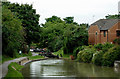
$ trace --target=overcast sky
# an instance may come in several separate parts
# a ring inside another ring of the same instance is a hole
[[[61,19],[69,16],[73,16],[74,17],[74,21],[80,24],[81,23],[88,23],[90,24],[96,21],[96,20],[105,18],[106,15],[111,14],[118,14],[118,4],[119,0],[7,0],[13,3],[13,2],[17,3],[16,2],[21,4],[21,3],[25,4],[25,3],[29,4],[33,4],[33,8],[36,9],[38,15],[39,13],[40,15],[40,24],[45,22],[45,18],[48,18],[54,15],[59,16],[57,17],[61,17]]]

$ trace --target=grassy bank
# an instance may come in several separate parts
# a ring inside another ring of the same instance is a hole
[[[32,53],[30,52],[27,54],[21,53],[23,54],[15,53],[17,54],[13,57],[8,56],[4,55],[2,57],[2,61],[1,59],[0,63],[4,63],[6,61],[15,59],[21,57],[25,57],[26,56],[27,57],[32,56]]]
[[[6,79],[12,79],[16,77],[18,78],[16,79],[24,79],[21,73],[20,74],[20,70],[25,66],[22,66],[16,63],[17,62],[11,62],[13,63],[9,64],[8,68],[8,72],[5,78]]]
[[[40,59],[46,58],[43,56],[38,55],[37,56],[33,56],[27,57],[31,60]]]
[[[6,76],[5,75],[5,79],[13,79],[14,76],[14,78],[17,77],[17,79],[24,79],[24,78],[21,72],[19,71],[25,66],[22,66],[16,63],[17,62],[11,62],[13,63],[9,64],[8,68],[8,72]],[[29,56],[27,57],[31,60],[40,59],[44,59],[44,57],[42,56],[36,55],[38,56]],[[12,58],[7,58],[10,59]]]

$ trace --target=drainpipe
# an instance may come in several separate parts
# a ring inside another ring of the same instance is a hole
[[[107,43],[108,41],[108,29],[107,31]]]

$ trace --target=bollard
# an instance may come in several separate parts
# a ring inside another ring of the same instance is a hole
[[[116,68],[120,68],[120,61],[115,61],[114,64],[115,69]]]

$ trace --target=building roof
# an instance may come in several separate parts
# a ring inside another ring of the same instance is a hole
[[[120,19],[101,19],[97,21],[94,23],[90,25],[92,26],[93,25],[97,25],[100,30],[107,30],[117,23],[118,23],[118,20],[120,23]]]

